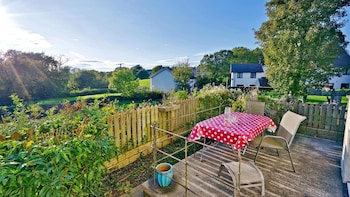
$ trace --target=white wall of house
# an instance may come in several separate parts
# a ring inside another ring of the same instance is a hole
[[[334,77],[329,80],[329,83],[333,84],[333,88],[336,89],[340,89],[342,84],[348,84],[349,87],[350,85],[350,75],[343,75],[340,77]]]
[[[256,77],[255,78],[251,78],[251,73],[243,73],[243,77],[242,78],[238,78],[238,73],[231,72],[231,87],[241,86],[248,87],[253,86],[260,87],[259,78],[264,77],[265,77],[265,73],[259,72],[261,73],[256,73]]]
[[[342,151],[341,168],[343,181],[344,183],[348,182],[349,184],[350,180],[350,109],[350,102],[348,102],[347,105],[348,110],[347,113],[346,118],[347,116],[346,123],[346,124],[344,132],[343,147]],[[348,97],[349,101],[350,99],[350,95],[346,97]]]
[[[175,89],[175,81],[173,77],[172,72],[168,69],[163,69],[161,70],[150,78],[150,90],[152,91],[156,90],[166,92],[168,92]]]

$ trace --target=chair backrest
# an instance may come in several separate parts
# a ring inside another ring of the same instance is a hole
[[[247,101],[246,104],[246,112],[249,113],[253,114],[264,115],[265,106],[265,102],[253,101]]]
[[[287,111],[283,116],[280,123],[279,127],[276,133],[277,136],[279,136],[283,137],[287,140],[288,144],[288,146],[290,146],[299,127],[302,121],[303,121],[307,118],[306,117],[290,111]]]

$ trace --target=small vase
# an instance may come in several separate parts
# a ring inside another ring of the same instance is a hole
[[[170,185],[173,175],[173,166],[171,164],[167,163],[161,163],[156,166],[156,180],[159,186],[161,187],[165,187]]]

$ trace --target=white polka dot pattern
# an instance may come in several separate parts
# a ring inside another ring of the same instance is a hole
[[[236,122],[225,121],[224,114],[222,114],[200,122],[193,128],[188,140],[197,140],[203,137],[212,139],[223,143],[230,144],[234,144],[235,149],[238,150],[242,148],[243,146],[247,146],[249,142],[253,140],[256,136],[262,132],[267,128],[270,130],[275,131],[277,126],[275,124],[269,117],[253,114],[236,112],[232,112],[231,115],[236,116],[237,120]]]

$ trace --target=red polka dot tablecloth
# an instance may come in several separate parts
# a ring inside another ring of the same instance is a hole
[[[224,114],[222,114],[200,122],[196,124],[188,138],[190,141],[197,140],[203,137],[212,139],[222,143],[234,145],[235,149],[238,150],[244,146],[248,146],[249,141],[251,141],[259,134],[263,132],[267,128],[272,131],[276,131],[276,126],[274,122],[268,117],[260,115],[245,113],[236,112],[232,112],[230,116],[233,116],[235,120],[231,121],[226,120]]]

